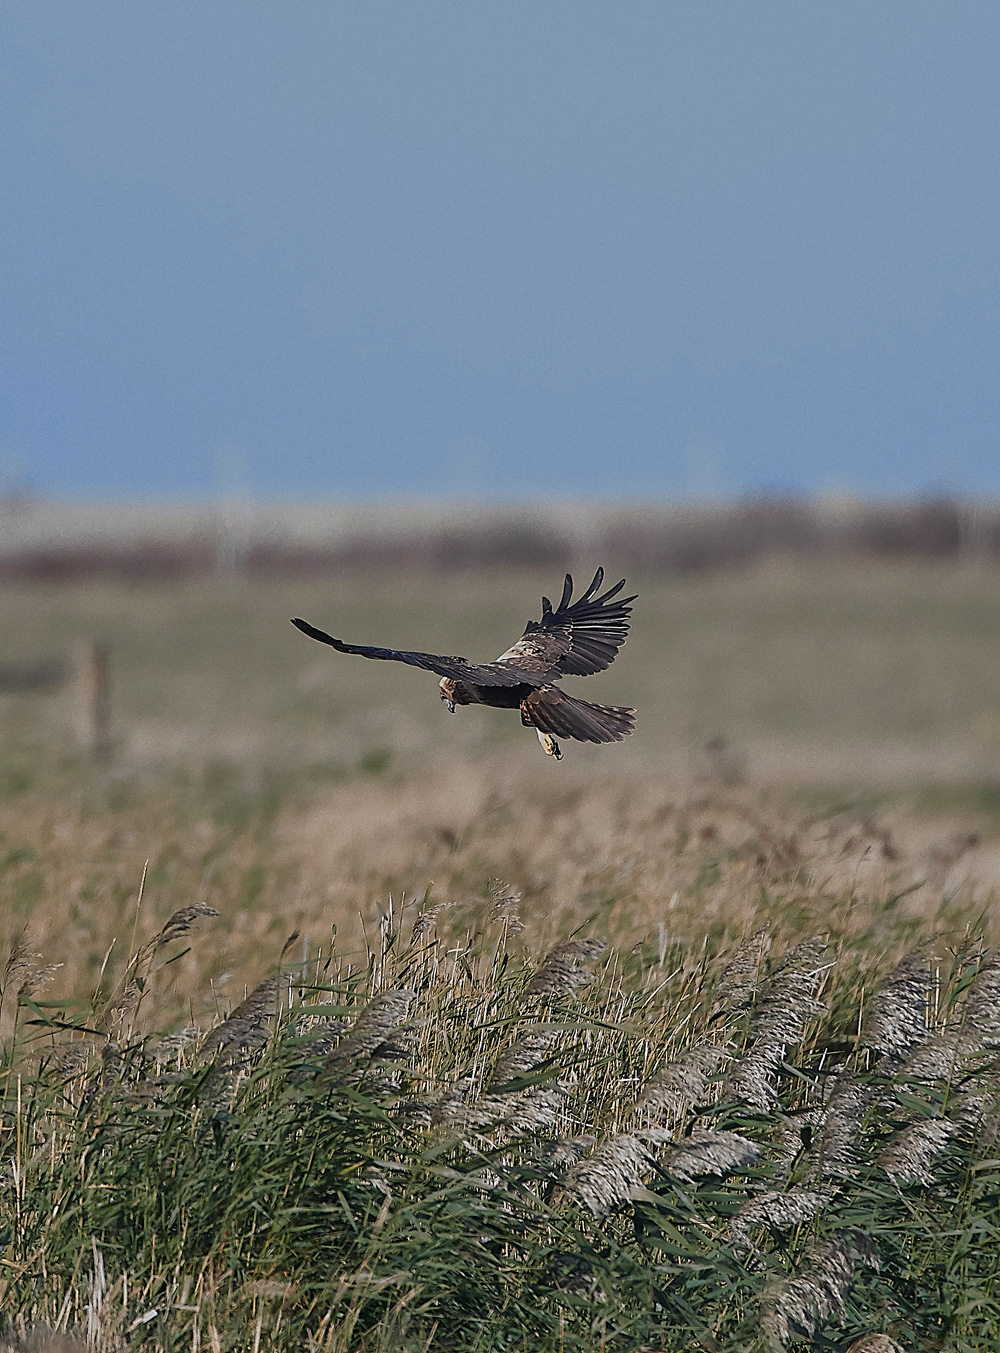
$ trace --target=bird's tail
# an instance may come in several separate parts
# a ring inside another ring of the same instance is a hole
[[[606,706],[577,699],[568,695],[558,687],[549,685],[535,689],[520,703],[522,723],[535,728],[540,732],[554,736],[596,743],[607,743],[620,741],[634,730],[635,712],[632,708]]]

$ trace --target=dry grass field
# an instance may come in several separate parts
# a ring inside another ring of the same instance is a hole
[[[788,1348],[811,1327],[822,1348],[847,1349],[835,1331],[851,1284],[814,1308],[775,1305],[743,1258],[731,1301],[716,1287],[702,1312],[691,1290],[669,1310],[689,1312],[675,1342],[653,1332],[651,1297],[612,1297],[608,1282],[537,1281],[550,1315],[532,1332],[529,1299],[492,1271],[463,1338],[443,1316],[458,1279],[414,1278],[413,1310],[366,1302],[344,1274],[330,1291],[303,1270],[294,1243],[268,1256],[243,1235],[240,1279],[220,1277],[218,1244],[185,1232],[178,1246],[141,1239],[143,1273],[122,1268],[104,1234],[118,1213],[86,1207],[50,1242],[29,1215],[19,1169],[48,1160],[49,1206],[74,1195],[62,1174],[96,1131],[110,1175],[93,1188],[124,1189],[114,1145],[127,1128],[100,1108],[109,1062],[66,1090],[35,1089],[30,1123],[20,1085],[40,1053],[58,1064],[70,1045],[114,1047],[112,1070],[155,1118],[138,1049],[182,1027],[203,1051],[184,1071],[200,1084],[228,1015],[277,1034],[251,1038],[227,1073],[228,1113],[284,1113],[296,1081],[295,1009],[334,991],[340,1018],[390,990],[417,991],[426,1013],[414,1093],[485,1095],[489,1066],[519,1029],[518,1000],[549,951],[572,935],[612,945],[592,997],[551,1014],[574,1070],[546,1127],[595,1151],[631,1132],[629,1110],[668,1052],[719,1044],[719,1070],[698,1081],[715,1128],[776,1142],[783,1114],[820,1114],[822,1066],[895,1076],[923,1038],[943,1038],[999,932],[995,890],[1000,881],[1000,591],[995,570],[967,565],[830,565],[774,561],[745,573],[639,579],[632,638],[610,671],[573,687],[593,699],[638,707],[638,733],[619,747],[568,746],[556,765],[510,712],[443,709],[431,675],[327,652],[290,627],[295,614],[351,640],[491,657],[508,645],[559,579],[528,573],[257,583],[236,579],[137,586],[7,587],[0,597],[4,659],[23,662],[66,654],[95,637],[111,645],[114,726],[111,756],[96,762],[75,741],[77,691],[0,696],[0,877],[3,942],[59,969],[21,982],[18,958],[4,978],[8,1137],[15,1183],[6,1252],[11,1347],[29,1348],[31,1325],[84,1331],[99,1348],[452,1348]],[[960,1314],[954,1278],[934,1277],[946,1317],[906,1321],[907,1302],[931,1302],[893,1220],[898,1285],[871,1289],[845,1326],[855,1332],[910,1328],[904,1348],[987,1348],[998,1329],[992,1270],[979,1272],[981,1318]],[[760,1048],[782,970],[804,1003],[767,1074],[791,1077],[754,1128],[752,1098],[719,1119],[741,1060]],[[907,1044],[859,1042],[868,1002],[907,954],[923,967]],[[626,1191],[594,1215],[617,1217],[611,1231],[573,1241],[627,1284],[653,1281],[621,1227],[621,1207],[642,1198],[649,1142]],[[762,925],[770,926],[771,970],[716,1027],[707,1016],[721,972]],[[508,1179],[503,1132],[487,1148],[467,1124],[447,1168],[502,1182],[523,1200],[538,1184],[530,1152]],[[175,1148],[198,1168],[224,1101],[181,1090],[168,1122],[185,1125]],[[406,1207],[427,1207],[440,1139],[370,1147],[410,1171]],[[778,1248],[760,1271],[792,1284],[824,1238],[802,1212],[792,1249]],[[361,1251],[327,1258],[377,1280],[376,1237],[402,1223],[377,1196]],[[196,941],[141,952],[175,912],[200,907]],[[401,1095],[403,1082],[376,1078],[351,1110],[383,1124],[385,1094]],[[116,1274],[115,1318],[94,1315],[99,1250]],[[684,1264],[722,1263],[675,1211],[666,1235],[684,1232]],[[323,1094],[344,1094],[337,1055],[324,1046]],[[500,877],[517,896],[515,926],[505,924],[491,880]],[[846,1202],[837,1225],[852,1227],[851,1273],[869,1256]],[[921,1193],[925,1250],[945,1222]],[[282,982],[254,1004],[253,990],[282,964]],[[414,923],[434,949],[415,970]],[[917,1114],[901,1081],[899,1133]],[[493,1030],[475,1053],[458,1026]],[[626,1068],[627,1092],[608,1081],[608,1058]],[[950,1102],[937,1073],[923,1105]],[[312,1295],[266,1305],[280,1286]],[[851,1134],[878,1098],[864,1091]],[[140,1011],[110,1015],[132,989]],[[972,1121],[970,1081],[956,1134]],[[748,1202],[713,1199],[720,1218]],[[933,1171],[922,1164],[913,1179],[926,1193]],[[990,1070],[978,1106],[992,1114]],[[336,1207],[358,1217],[357,1190]],[[822,1152],[802,1177],[823,1178]]]
[[[752,753],[762,774],[780,776],[782,749],[788,749],[790,778],[804,780],[812,757],[817,780],[841,777],[867,783],[987,777],[1000,765],[1000,704],[994,658],[1000,603],[993,567],[958,564],[828,564],[777,560],[750,570],[628,580],[640,592],[631,640],[611,670],[580,689],[608,701],[629,700],[641,709],[643,732],[635,753],[655,765],[701,732],[726,734]],[[475,757],[520,735],[502,715],[481,712],[476,723],[443,724],[428,679],[405,669],[346,660],[312,646],[288,627],[288,615],[300,613],[355,640],[492,656],[537,613],[540,593],[558,591],[561,578],[555,569],[540,573],[349,577],[341,581],[252,582],[241,581],[5,587],[0,602],[0,626],[7,655],[27,658],[65,651],[76,637],[104,637],[114,645],[125,762],[152,763],[158,759],[323,760],[348,764],[376,744],[400,756],[445,747]]]
[[[6,589],[0,597],[0,629],[9,661],[72,654],[75,642],[96,637],[111,644],[114,750],[108,764],[91,765],[74,744],[75,692],[0,696],[3,865],[7,932],[30,920],[74,985],[80,962],[97,972],[148,867],[139,935],[197,896],[219,907],[217,970],[199,977],[252,983],[264,935],[298,927],[320,944],[332,925],[360,942],[359,914],[370,921],[390,896],[460,902],[483,896],[489,876],[507,876],[537,908],[542,941],[600,905],[619,935],[661,925],[668,899],[675,930],[702,853],[717,856],[712,908],[736,933],[755,894],[724,881],[744,869],[762,839],[764,878],[785,879],[795,858],[773,863],[771,839],[799,834],[801,856],[822,856],[821,873],[878,872],[890,887],[927,878],[919,903],[946,884],[980,897],[1000,876],[1000,593],[994,572],[947,565],[839,568],[775,563],[750,572],[668,580],[639,578],[633,636],[609,672],[570,685],[595,699],[636,705],[639,731],[619,747],[570,746],[555,765],[511,713],[481,709],[445,712],[432,676],[407,668],[337,655],[297,634],[287,620],[296,613],[351,639],[487,657],[507,646],[559,579],[528,574],[253,584],[239,581]],[[982,838],[974,851],[960,845],[973,832]]]

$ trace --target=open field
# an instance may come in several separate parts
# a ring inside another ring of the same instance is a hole
[[[741,574],[640,578],[633,636],[611,671],[572,686],[591,698],[639,708],[638,734],[617,748],[571,746],[555,765],[513,714],[470,708],[448,717],[429,674],[330,653],[291,629],[294,614],[351,639],[489,657],[504,649],[559,581],[552,573],[297,582],[5,587],[0,602],[5,659],[27,661],[70,653],[78,640],[107,639],[113,660],[114,750],[97,764],[74,743],[75,691],[0,696],[0,881],[6,946],[28,926],[27,967],[63,966],[37,979],[9,969],[0,1014],[8,1070],[5,1145],[16,1186],[2,1193],[6,1308],[26,1323],[91,1331],[99,1347],[115,1348],[146,1309],[159,1312],[127,1336],[154,1348],[522,1348],[786,1348],[803,1330],[772,1319],[774,1283],[796,1281],[851,1229],[844,1291],[808,1318],[829,1349],[889,1327],[907,1349],[996,1347],[995,1270],[974,1254],[992,1207],[992,1025],[976,1045],[952,1044],[958,1016],[977,1030],[985,1017],[963,1004],[999,933],[994,890],[1000,882],[1000,591],[994,569],[966,564],[838,566],[773,562]],[[651,1125],[667,1135],[634,1148],[632,1190],[598,1215],[538,1165],[546,1140],[594,1135],[585,1152],[639,1130],[633,1109],[652,1077],[706,1043],[721,1050],[688,1104]],[[762,1266],[751,1263],[729,1223],[754,1192],[826,1192],[826,1147],[807,1148],[792,1175],[782,1174],[779,1139],[789,1120],[832,1134],[822,1088],[832,1068],[858,1090],[848,1133],[864,1160],[863,1188],[842,1171],[827,1203],[784,1230],[753,1232]],[[391,989],[414,990],[416,1033],[389,1069],[337,1062],[338,1034],[314,1057],[296,1041],[311,1002],[338,1006],[316,1017],[351,1022],[367,1000]],[[553,1051],[526,1066],[559,1102],[520,1138],[495,1118],[475,1119],[495,1062],[528,1018],[557,1026]],[[799,1030],[770,1055],[765,1105],[734,1092],[733,1069],[765,1049],[769,1003],[785,956],[820,935],[824,946],[801,949]],[[610,942],[596,980],[548,1013],[518,1004],[545,954],[571,934]],[[758,1144],[758,1155],[664,1200],[670,1154],[692,1129],[735,1133]],[[909,953],[914,978],[906,1047],[861,1031],[873,994]],[[727,961],[767,922],[772,957],[742,995],[708,1016]],[[923,1115],[942,1150],[902,1186],[880,1156]],[[439,1128],[396,1115],[399,1097],[447,1095],[470,1102],[443,1156]],[[280,965],[284,977],[242,1015],[252,1036],[227,1052],[209,1033]],[[318,1175],[301,1153],[290,1106],[346,1152]],[[438,1250],[403,1255],[408,1225],[478,1255],[449,1277]],[[176,911],[202,907],[194,940],[170,939],[136,959]],[[74,1043],[94,1064],[35,1082],[38,1052],[59,1062]],[[389,1195],[359,1183],[362,1158],[411,1181]],[[174,1191],[181,1159],[219,1211]],[[151,1191],[116,1143],[129,1139],[163,1185]],[[126,1258],[112,1238],[132,1204],[142,1219]],[[519,894],[513,926],[489,892],[497,876]],[[969,1239],[957,1269],[934,1238],[950,1227]],[[953,1062],[917,1070],[906,1060],[945,1041]],[[518,1250],[507,1224],[517,1195],[532,1252]],[[186,1028],[188,1048],[145,1056],[164,1032]],[[583,1285],[552,1275],[567,1253],[588,1268]],[[698,1265],[722,1266],[733,1292],[700,1284]],[[292,1190],[308,1213],[302,1232],[276,1199]],[[25,1169],[65,1222],[45,1223]],[[882,1229],[878,1279],[862,1239]],[[104,1265],[107,1307],[95,1312],[95,1266]],[[345,1242],[317,1238],[333,1207]],[[410,947],[416,917],[441,905],[432,923]],[[260,1208],[284,1219],[266,1244]],[[275,1141],[274,1171],[253,1152]],[[962,1284],[981,1294],[963,1313]]]
[[[537,905],[550,931],[612,897],[619,930],[660,924],[664,900],[689,888],[685,842],[711,829],[726,867],[742,868],[760,834],[804,833],[803,854],[834,854],[829,868],[872,868],[873,831],[891,833],[891,859],[873,850],[890,883],[920,880],[982,896],[1000,877],[1000,690],[996,659],[1000,596],[994,571],[955,566],[838,568],[773,564],[748,573],[670,580],[641,578],[633,636],[610,671],[569,685],[596,698],[638,707],[638,733],[615,748],[569,745],[562,763],[552,763],[512,713],[480,709],[445,712],[433,677],[404,667],[337,655],[295,633],[287,618],[298,613],[351,638],[491,656],[507,645],[559,578],[529,574],[257,584],[244,581],[6,589],[0,596],[0,628],[8,658],[27,660],[72,653],[74,641],[97,636],[111,643],[115,748],[110,763],[92,766],[73,744],[74,694],[0,696],[7,930],[29,919],[56,940],[54,960],[98,968],[149,864],[143,923],[148,930],[197,894],[219,906],[217,970],[252,984],[262,935],[298,927],[319,945],[333,923],[360,942],[359,912],[370,919],[389,895],[456,901],[482,895],[491,874],[507,876]],[[709,818],[690,805],[709,794]],[[960,848],[974,831],[982,840],[974,851]]]
[[[634,703],[640,710],[642,733],[627,754],[655,765],[702,734],[723,733],[752,753],[754,777],[807,779],[811,757],[817,778],[871,783],[988,778],[1000,769],[1000,690],[996,678],[996,642],[1000,620],[998,573],[987,566],[785,563],[779,560],[744,572],[629,579],[640,594],[632,638],[611,670],[578,689],[596,699]],[[339,581],[251,582],[246,580],[68,587],[6,587],[0,597],[0,631],[7,654],[25,659],[65,651],[76,638],[104,637],[113,643],[125,764],[199,758],[353,761],[377,742],[399,756],[440,747],[475,756],[522,736],[501,713],[442,720],[432,679],[393,665],[338,658],[292,632],[287,617],[300,613],[355,640],[493,656],[537,613],[540,593],[558,591],[561,574],[554,568],[534,573],[351,577]],[[27,705],[7,708],[7,723],[31,717]],[[588,770],[613,758],[589,752]]]

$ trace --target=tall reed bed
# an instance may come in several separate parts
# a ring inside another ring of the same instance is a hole
[[[144,1003],[213,910],[202,902],[180,910],[131,959],[113,985],[79,1004],[45,1001],[46,962],[22,936],[6,962],[0,1015],[5,1035],[0,1206],[0,1295],[8,1347],[185,1350],[726,1350],[995,1348],[1000,1340],[998,1285],[1000,962],[969,933],[914,949],[888,973],[818,936],[789,944],[779,931],[758,926],[722,953],[678,945],[626,962],[595,932],[577,933],[541,955],[523,948],[518,894],[496,883],[477,930],[449,931],[449,908],[431,903],[403,927],[390,906],[363,957],[328,948],[305,954],[295,934],[242,1002],[212,1025],[154,1032],[144,1025]]]

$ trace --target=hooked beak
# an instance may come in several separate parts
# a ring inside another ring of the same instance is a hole
[[[446,707],[449,713],[454,714],[455,712],[455,706],[454,702],[450,700],[445,700]]]

